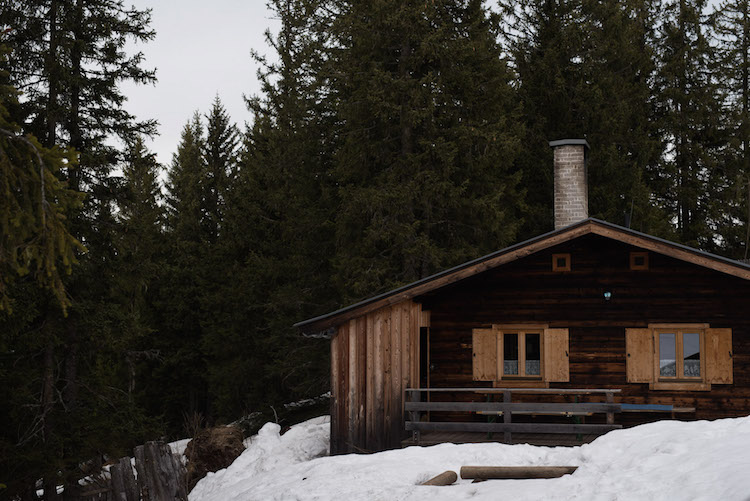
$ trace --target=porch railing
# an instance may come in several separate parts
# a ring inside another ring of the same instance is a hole
[[[412,438],[415,443],[419,443],[421,432],[439,431],[446,432],[472,432],[503,433],[503,442],[511,443],[513,433],[552,434],[601,434],[623,427],[614,423],[614,414],[622,411],[620,404],[614,402],[614,394],[619,393],[621,389],[561,389],[539,388],[432,388],[428,389],[405,389],[406,430],[412,432]],[[423,412],[464,412],[487,415],[490,422],[465,421],[461,422],[422,421]],[[484,396],[485,402],[422,401],[424,395],[439,393],[470,393]],[[579,417],[570,422],[562,423],[525,423],[513,422],[513,414]],[[512,402],[512,394],[562,395],[574,397],[575,402]],[[583,424],[583,417],[599,413],[606,414],[606,424]],[[588,402],[580,401],[582,397],[604,395],[604,402]],[[502,396],[502,401],[495,401],[496,396]],[[503,422],[491,422],[501,417]]]

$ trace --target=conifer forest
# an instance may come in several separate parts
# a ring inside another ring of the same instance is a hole
[[[145,440],[185,438],[198,426],[233,422],[257,412],[273,414],[288,402],[320,396],[329,390],[329,342],[302,336],[292,325],[552,230],[552,154],[548,140],[585,137],[591,146],[588,165],[590,216],[735,259],[750,258],[750,0],[367,0],[267,0],[280,25],[254,53],[262,91],[246,99],[253,118],[248,124],[235,124],[218,97],[200,110],[184,109],[184,127],[170,163],[161,166],[145,143],[158,130],[155,121],[138,121],[129,110],[122,82],[153,83],[157,75],[141,54],[126,51],[128,41],[151,41],[150,12],[128,6],[125,0],[0,0],[0,499],[35,499],[37,486],[76,485],[93,462],[120,457]],[[58,498],[51,487],[45,499]]]

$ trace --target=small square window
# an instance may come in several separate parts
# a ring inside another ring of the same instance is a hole
[[[649,270],[649,257],[648,252],[630,252],[630,270]]]
[[[552,271],[571,271],[571,258],[570,254],[552,254]]]

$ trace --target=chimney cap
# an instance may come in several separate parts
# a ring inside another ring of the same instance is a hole
[[[588,143],[586,139],[559,139],[561,140],[549,141],[549,146],[553,148],[560,146],[573,145],[583,145],[586,149],[590,149],[590,145]]]

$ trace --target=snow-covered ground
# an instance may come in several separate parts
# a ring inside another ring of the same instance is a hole
[[[665,500],[750,501],[750,421],[750,417],[692,422],[664,421],[609,433],[589,444],[578,447],[540,447],[525,445],[481,444],[445,444],[429,447],[414,447],[368,455],[348,455],[328,457],[329,422],[327,417],[316,418],[295,426],[282,436],[278,425],[268,422],[249,443],[248,449],[228,468],[209,475],[199,482],[188,498],[192,501],[328,500],[413,500],[448,501],[468,499],[477,500]],[[419,486],[422,482],[446,470],[458,472],[463,465],[519,466],[524,465],[574,465],[579,467],[575,473],[558,479],[538,480],[492,480],[476,484],[460,479],[453,486],[437,487]]]

